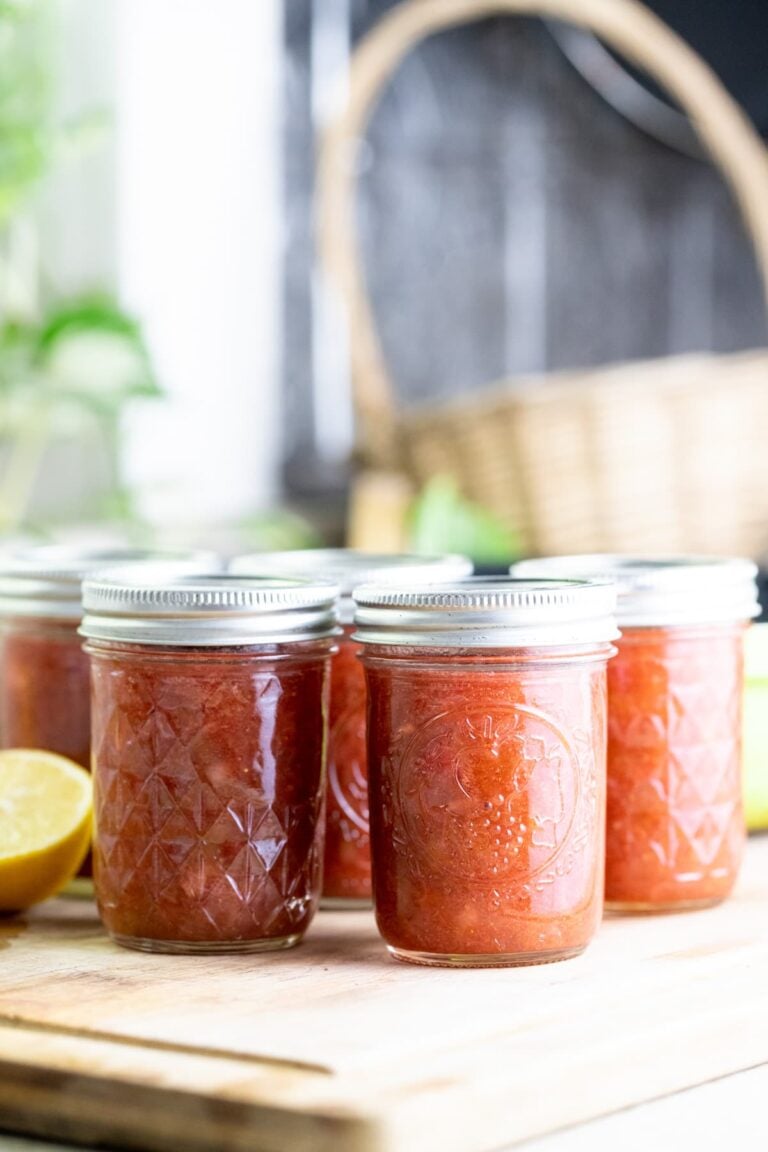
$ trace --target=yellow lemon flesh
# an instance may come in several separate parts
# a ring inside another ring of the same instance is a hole
[[[0,911],[19,911],[56,894],[74,877],[85,857],[90,843],[92,818],[92,784],[90,775],[79,765],[63,757],[40,750],[12,749],[0,751]]]

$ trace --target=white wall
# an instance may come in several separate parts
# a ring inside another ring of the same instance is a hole
[[[281,1],[271,0],[109,0],[116,7],[116,103],[118,283],[122,298],[143,318],[161,379],[171,396],[167,404],[147,407],[131,421],[126,460],[128,478],[140,487],[144,512],[159,522],[216,522],[269,503],[276,494],[278,472],[281,212],[279,68],[281,47]]]
[[[283,0],[57,0],[52,31],[58,66],[57,104],[63,119],[101,107],[111,122],[99,147],[56,171],[42,203],[39,240],[47,278],[58,293],[76,293],[96,287],[112,288],[142,320],[168,402],[144,405],[129,418],[125,449],[126,476],[139,489],[141,510],[157,524],[198,524],[227,520],[268,505],[277,496],[280,455],[279,437],[282,214],[280,69]]]
[[[110,0],[60,0],[49,10],[51,44],[55,54],[56,81],[55,94],[57,118],[64,124],[81,124],[80,137],[86,120],[85,139],[70,146],[46,183],[40,219],[40,243],[46,274],[57,292],[77,293],[115,285],[117,273],[117,220],[114,122],[113,118],[116,84],[115,4]]]

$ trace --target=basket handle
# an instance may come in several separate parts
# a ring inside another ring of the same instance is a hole
[[[322,265],[336,285],[347,308],[354,401],[358,419],[358,434],[371,460],[390,465],[396,453],[396,397],[381,350],[363,276],[355,219],[355,153],[378,97],[401,61],[423,38],[448,28],[504,13],[560,19],[588,29],[653,78],[687,113],[702,143],[732,189],[753,244],[763,284],[768,298],[768,154],[758,133],[713,72],[687,43],[637,0],[403,0],[362,39],[351,61],[348,99],[342,115],[328,126],[321,138],[318,162],[318,248]]]

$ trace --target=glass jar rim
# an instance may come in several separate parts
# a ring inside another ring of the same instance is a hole
[[[157,564],[102,571],[86,579],[83,585],[84,614],[79,634],[90,640],[110,640],[128,644],[187,647],[230,646],[309,640],[338,634],[336,602],[339,588],[331,582],[272,577],[251,577],[225,573],[180,574]]]
[[[609,581],[549,579],[515,579],[511,577],[479,577],[427,587],[370,584],[354,589],[356,631],[353,638],[364,644],[487,649],[564,646],[613,641],[618,635],[614,614],[616,599],[615,585]]]
[[[617,590],[617,618],[619,627],[679,626],[748,620],[760,614],[756,579],[758,566],[749,559],[699,555],[576,554],[527,560],[511,565],[510,573],[517,577],[547,577],[609,579],[615,582]]]
[[[245,555],[234,558],[230,563],[229,571],[244,574],[272,574],[329,579],[340,586],[339,613],[341,623],[352,624],[354,617],[353,589],[358,585],[372,583],[396,583],[403,580],[425,583],[440,583],[461,579],[472,575],[473,563],[467,556],[455,554],[378,553],[349,548],[321,548]]]
[[[150,564],[161,565],[179,573],[220,570],[221,558],[210,550],[165,550],[112,546],[76,546],[52,544],[20,549],[0,558],[0,617],[35,617],[78,621],[83,615],[82,588],[85,578],[105,568]]]
[[[252,553],[236,557],[230,562],[229,571],[237,574],[254,575],[281,575],[327,579],[339,585],[342,602],[352,603],[352,594],[355,586],[371,583],[394,583],[403,580],[422,582],[457,580],[472,575],[473,563],[467,556],[455,554],[378,553],[349,548],[322,548],[264,553]]]

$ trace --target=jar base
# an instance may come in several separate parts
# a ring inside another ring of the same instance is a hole
[[[352,911],[369,910],[373,908],[372,898],[324,897],[320,899],[320,906],[321,910],[332,911]]]
[[[494,968],[531,966],[552,963],[573,958],[581,954],[587,945],[575,948],[533,953],[467,954],[441,954],[425,952],[411,951],[387,945],[387,950],[394,959],[400,962],[433,967],[470,968]]]
[[[285,950],[296,946],[303,937],[299,934],[278,938],[262,940],[228,941],[189,941],[157,940],[133,937],[110,933],[111,939],[120,946],[131,950],[149,953],[183,955],[236,954],[251,954]]]
[[[606,900],[604,909],[607,916],[639,916],[662,915],[688,912],[702,910],[716,906],[723,902],[728,896],[716,896],[707,898],[660,902],[656,903]]]

